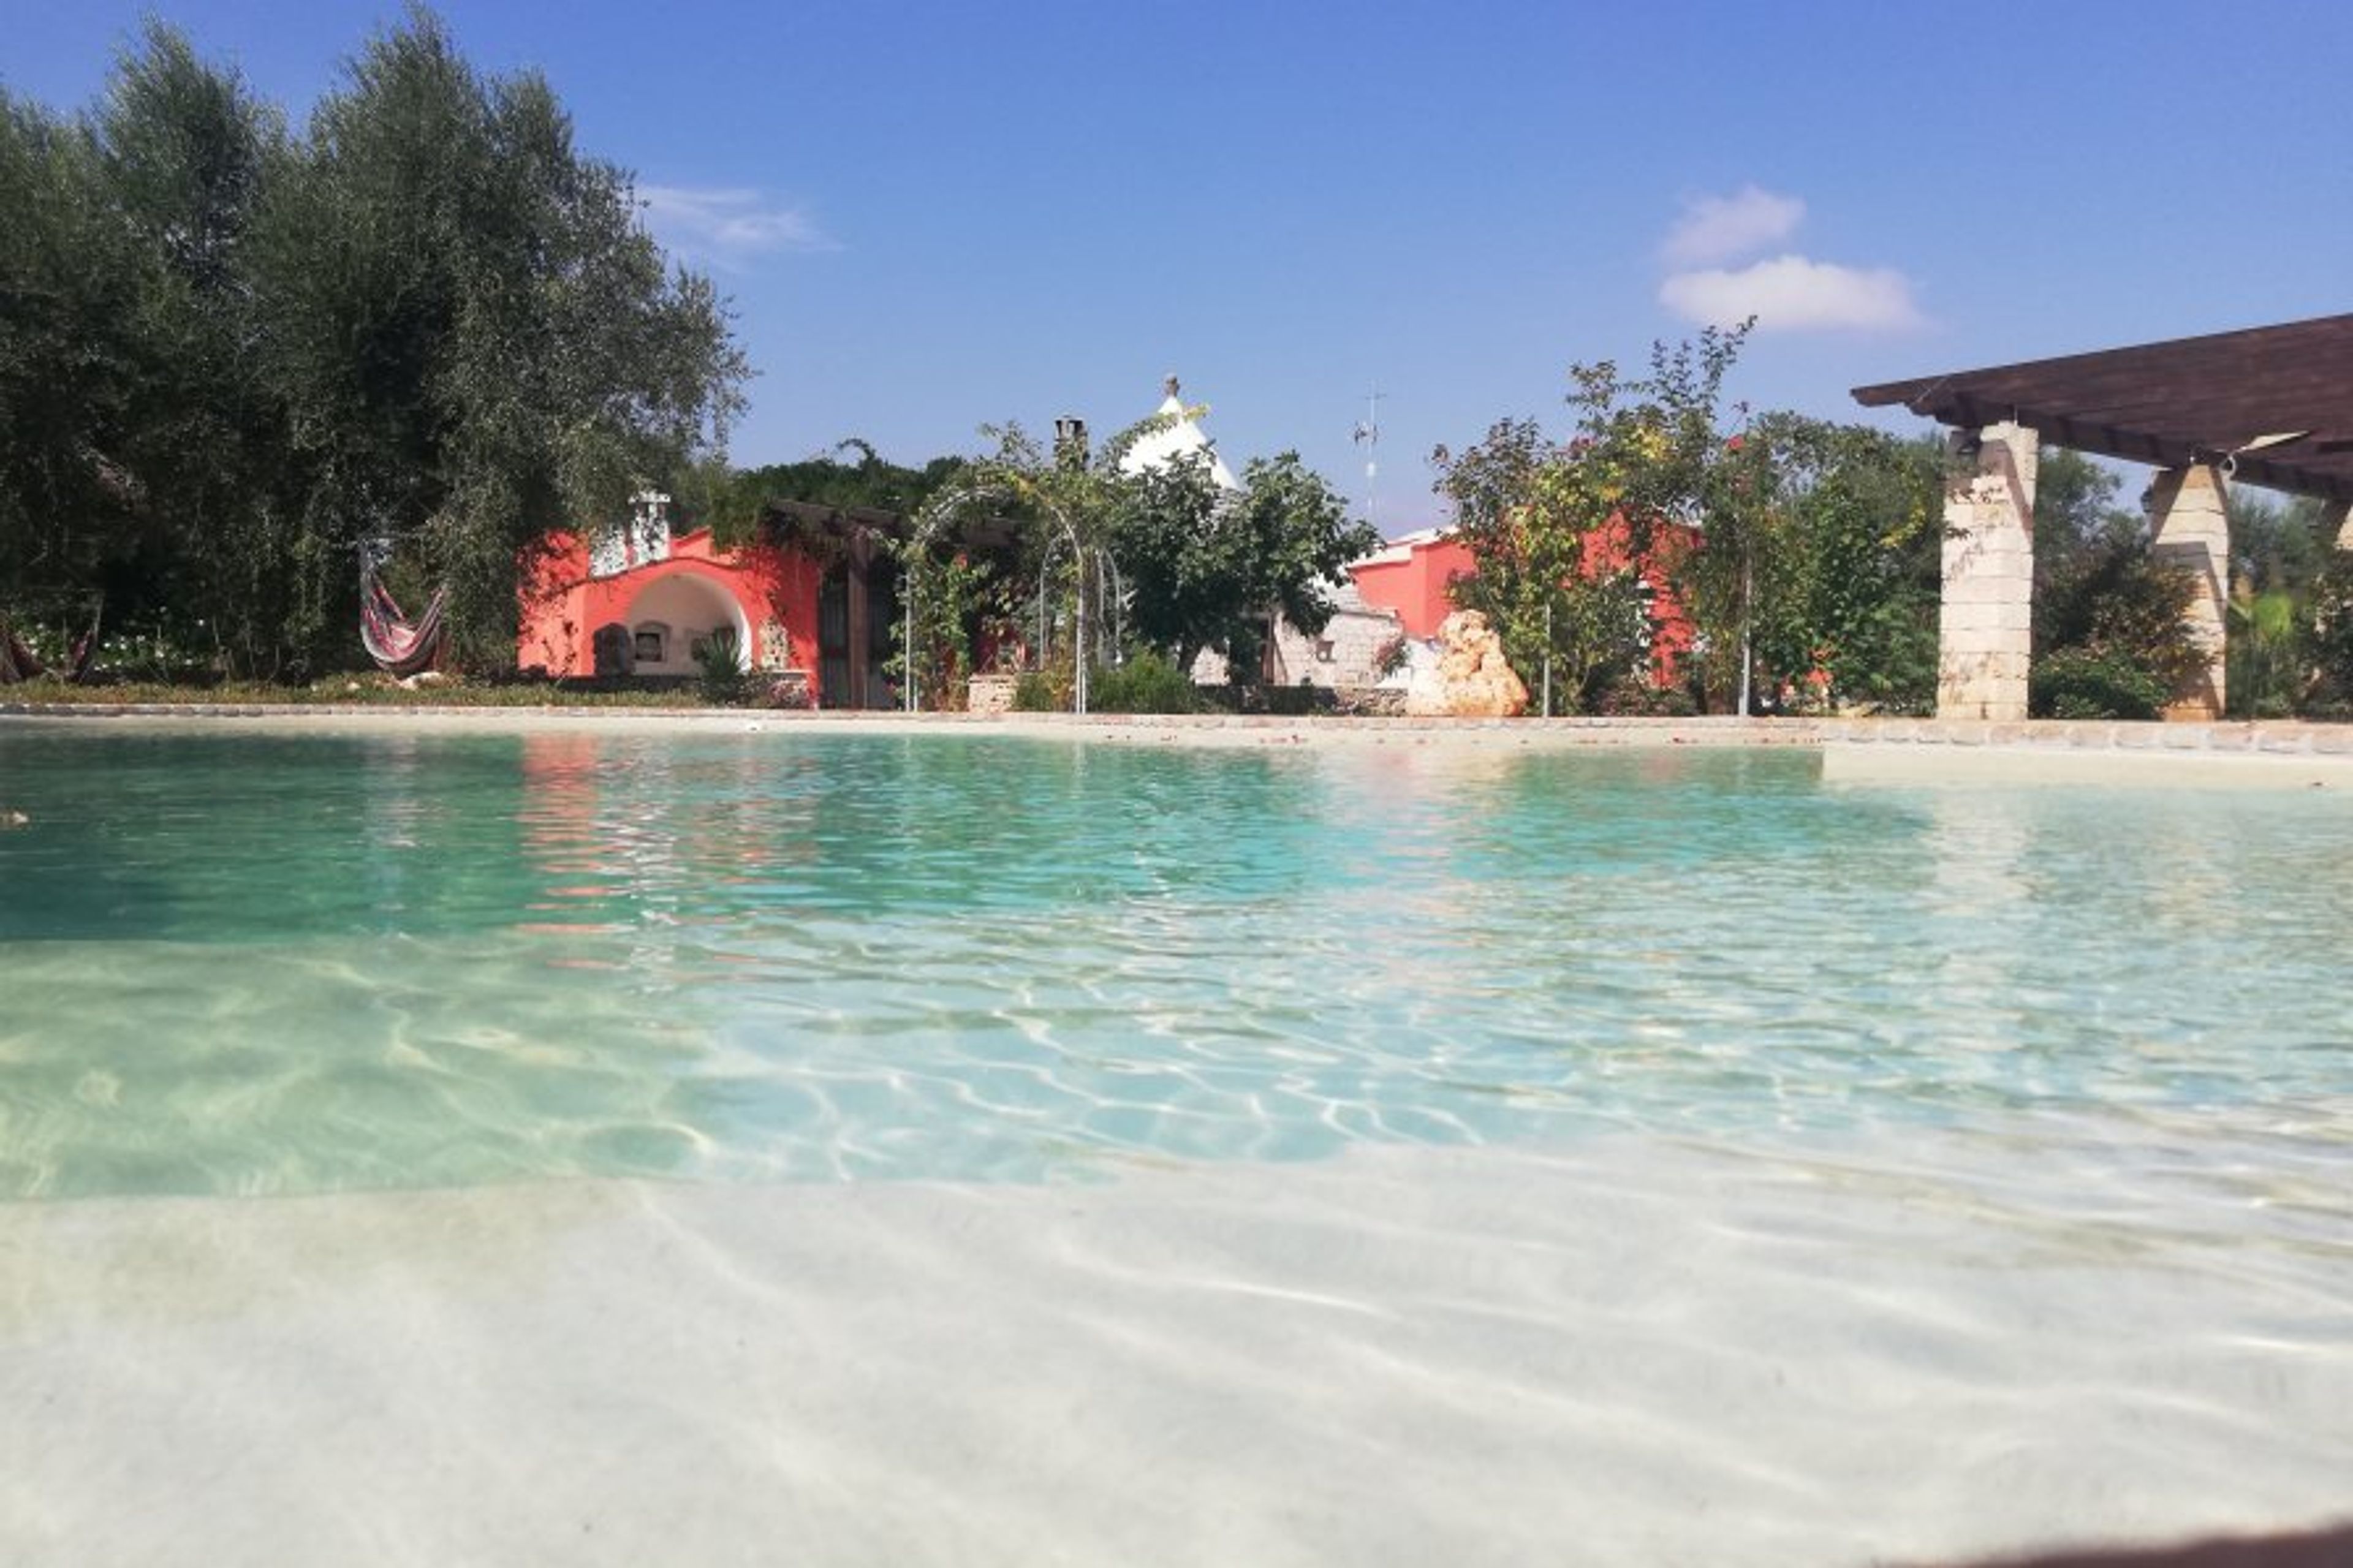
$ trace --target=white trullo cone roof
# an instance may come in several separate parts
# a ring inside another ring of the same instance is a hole
[[[1134,474],[1165,467],[1176,458],[1207,455],[1213,481],[1221,489],[1229,490],[1240,488],[1231,472],[1218,456],[1210,441],[1179,397],[1177,377],[1170,375],[1165,384],[1166,396],[1154,413],[1171,421],[1135,442],[1121,459],[1122,472]]]

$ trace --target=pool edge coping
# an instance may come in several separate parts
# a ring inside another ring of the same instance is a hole
[[[754,731],[1028,737],[1197,745],[1445,744],[1487,748],[1706,747],[2059,754],[2126,757],[2153,765],[2170,759],[2294,759],[2353,769],[2353,727],[2283,721],[2161,723],[2094,721],[1975,721],[1921,719],[1743,718],[1569,718],[1460,719],[1345,716],[1019,714],[997,716],[863,711],[353,704],[86,704],[0,700],[0,727],[26,721],[111,722],[142,728],[192,724],[349,733],[417,729],[500,733],[584,728],[640,732]]]

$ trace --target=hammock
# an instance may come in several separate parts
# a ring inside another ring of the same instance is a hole
[[[46,668],[11,628],[0,641],[0,684],[28,680],[46,673]]]
[[[0,684],[27,680],[51,672],[26,645],[13,628],[7,629],[4,642],[0,642]],[[69,683],[82,684],[90,680],[99,647],[98,624],[94,620],[90,629],[74,641],[69,649],[67,669],[58,672]]]
[[[372,552],[363,552],[361,626],[364,646],[374,661],[387,673],[406,678],[431,667],[440,649],[445,633],[443,616],[448,596],[447,584],[436,589],[422,613],[412,623],[376,575],[376,561]]]

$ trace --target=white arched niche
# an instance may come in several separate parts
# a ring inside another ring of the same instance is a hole
[[[692,650],[717,629],[730,628],[734,632],[738,668],[749,670],[754,653],[751,628],[737,599],[715,580],[693,573],[674,573],[649,584],[632,600],[627,619],[635,654],[634,669],[638,675],[694,675],[701,671]],[[659,647],[659,658],[648,658],[649,650]]]

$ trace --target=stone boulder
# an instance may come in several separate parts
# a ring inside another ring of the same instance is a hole
[[[1523,713],[1528,706],[1528,689],[1505,659],[1500,640],[1482,612],[1464,610],[1450,614],[1439,629],[1440,655],[1435,664],[1418,671],[1407,696],[1406,710],[1409,716],[1511,717]]]

